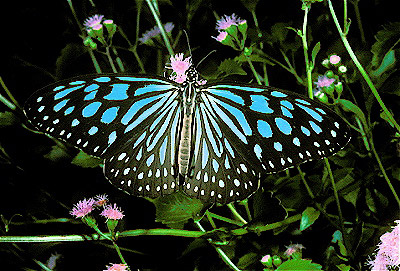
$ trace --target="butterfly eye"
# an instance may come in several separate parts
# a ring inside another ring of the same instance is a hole
[[[36,92],[29,98],[24,108],[26,116],[39,129],[50,135],[69,142],[89,154],[104,159],[104,174],[110,182],[119,188],[135,196],[156,197],[167,195],[179,190],[204,202],[226,203],[247,198],[258,189],[260,179],[264,174],[277,172],[312,159],[318,159],[332,155],[344,147],[350,138],[349,128],[343,120],[326,106],[320,103],[286,91],[267,87],[233,84],[216,84],[208,85],[201,81],[195,69],[191,66],[186,72],[186,81],[182,84],[161,77],[117,75],[89,75],[55,83]],[[193,81],[198,84],[186,84]]]

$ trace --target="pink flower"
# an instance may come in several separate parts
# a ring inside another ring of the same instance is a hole
[[[180,84],[181,84],[185,82],[187,78],[186,74],[174,74],[170,76],[170,79]]]
[[[99,15],[97,14],[93,16],[88,18],[84,21],[84,26],[88,29],[93,28],[97,25],[98,28],[98,25],[101,25],[102,20],[104,17],[104,15]]]
[[[96,202],[95,203],[96,206],[102,206],[106,204],[108,200],[108,195],[104,194],[102,195],[97,195],[95,198]]]
[[[123,218],[124,216],[124,215],[119,207],[118,208],[116,204],[115,203],[112,207],[111,203],[110,205],[105,206],[104,210],[102,211],[100,215],[101,215],[107,218],[107,219],[118,220]]]
[[[327,87],[331,85],[335,80],[334,78],[329,78],[326,76],[319,76],[317,82],[314,82],[315,85],[316,83],[317,88]]]
[[[127,270],[128,266],[125,264],[112,264],[109,266],[107,266],[107,270],[103,270],[106,271],[123,271]]]
[[[228,35],[228,33],[224,31],[223,31],[219,32],[219,33],[217,37],[211,37],[213,38],[220,42],[221,42],[226,39],[226,38]]]
[[[220,30],[224,30],[228,28],[233,25],[235,25],[242,24],[246,22],[246,20],[243,20],[238,17],[233,13],[231,16],[224,15],[221,19],[217,21],[217,24],[216,29],[220,31]]]
[[[184,59],[182,58],[184,57],[183,53],[180,53],[170,57],[171,65],[172,70],[178,75],[183,75],[189,68],[192,65],[190,56]]]
[[[339,63],[341,59],[340,56],[336,55],[331,55],[329,59],[330,63],[334,65]]]
[[[285,255],[289,257],[294,254],[294,253],[299,252],[303,249],[306,248],[301,244],[293,244],[289,246],[288,246],[285,252],[284,253]]]
[[[90,213],[94,208],[96,206],[94,206],[96,201],[92,198],[87,199],[89,200],[85,199],[80,201],[76,204],[75,205],[70,213],[72,215],[76,217],[76,218],[83,217]]]
[[[375,259],[368,262],[371,266],[373,270],[389,270],[387,266],[396,267],[400,267],[400,219],[394,222],[398,223],[391,232],[388,232],[382,235],[380,239],[381,241],[378,246],[378,250]]]

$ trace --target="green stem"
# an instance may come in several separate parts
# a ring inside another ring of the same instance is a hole
[[[384,111],[388,118],[388,120],[392,126],[396,126],[395,127],[400,133],[400,126],[395,120],[393,116],[389,111],[382,100],[377,90],[369,76],[359,61],[352,49],[346,37],[346,35],[342,30],[339,23],[335,13],[332,5],[331,0],[328,0],[330,11],[343,43],[352,60],[365,80],[382,109]]]
[[[150,0],[146,0],[147,3],[152,13],[157,25],[158,26],[167,49],[170,55],[174,55],[174,52],[171,45],[168,37],[162,24],[157,12],[156,11],[153,5]]]
[[[304,56],[305,60],[307,77],[307,83],[308,95],[311,99],[313,97],[312,88],[312,76],[311,78],[313,66],[311,67],[308,55],[307,33],[307,28],[308,14],[310,9],[309,5],[304,5],[304,17],[302,31],[301,40],[302,38]]]
[[[221,248],[214,245],[212,246],[214,247],[221,258],[231,269],[236,271],[240,271],[240,270],[230,259]],[[198,220],[196,223],[196,224],[198,227],[202,232],[206,232],[204,228],[203,228],[199,222]],[[206,239],[212,244],[212,239],[210,238]]]
[[[227,206],[235,217],[240,221],[245,224],[249,223],[238,213],[236,209],[232,203],[228,203],[230,204],[227,204]]]
[[[114,247],[117,252],[118,255],[121,260],[121,262],[127,266],[129,266],[125,260],[123,256],[119,247],[114,240],[112,242]]]
[[[20,108],[20,106],[18,102],[14,97],[5,84],[1,76],[0,77],[0,84],[5,91],[8,97],[10,98],[11,102],[6,99],[6,98],[1,95],[0,96],[0,101],[2,102],[11,109],[14,110],[18,107]]]
[[[249,57],[245,55],[247,61],[256,79],[258,84],[261,85],[262,83],[255,69],[253,64],[252,63],[252,62]]]
[[[109,46],[106,46],[106,52],[107,58],[112,69],[113,73],[117,73],[118,72],[116,68],[113,60],[110,53]]]
[[[359,30],[361,38],[361,40],[363,44],[366,44],[366,41],[364,32],[362,24],[361,15],[358,4],[359,2],[358,0],[355,0],[351,1],[354,7],[354,9],[356,17],[357,23]],[[347,18],[346,19],[347,21]]]

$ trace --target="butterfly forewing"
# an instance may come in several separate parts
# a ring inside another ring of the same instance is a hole
[[[180,110],[180,103],[177,97],[180,91],[179,86],[168,80],[140,76],[92,75],[74,79],[62,81],[44,88],[33,94],[27,101],[24,110],[29,120],[39,129],[52,136],[63,140],[81,149],[87,153],[105,159],[104,171],[107,178],[118,187],[129,193],[136,195],[153,197],[173,192],[171,170],[175,163],[174,156]],[[169,170],[166,177],[164,169]]]

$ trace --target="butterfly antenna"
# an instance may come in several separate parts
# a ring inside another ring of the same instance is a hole
[[[200,64],[213,53],[217,52],[215,51],[217,50],[213,50],[204,57],[197,63],[196,68],[197,69]]]
[[[183,30],[183,31],[185,34],[187,41],[188,48],[189,52],[191,58],[193,59],[192,54],[192,52],[189,40],[188,34],[186,30]]]

